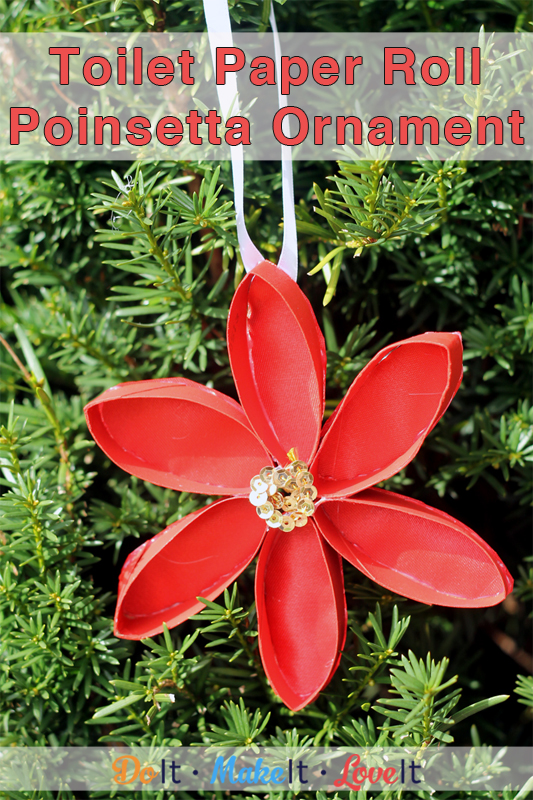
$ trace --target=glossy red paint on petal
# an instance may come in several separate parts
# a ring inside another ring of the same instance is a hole
[[[324,340],[309,302],[296,283],[281,270],[268,262],[263,262],[246,276],[238,287],[231,305],[228,321],[228,348],[233,374],[242,405],[255,431],[279,463],[286,463],[288,450],[297,446],[299,458],[309,464],[317,448],[324,409],[325,349]]]
[[[115,634],[121,638],[140,639],[162,632],[164,622],[170,628],[182,622],[205,606],[195,598],[214,599],[241,573],[254,557],[265,534],[266,525],[257,515],[246,498],[229,498],[212,504],[171,525],[131,554],[126,561],[121,575],[115,619]]]
[[[426,436],[443,414],[459,386],[462,375],[462,350],[460,333],[431,333],[413,337],[386,347],[376,355],[355,379],[334,415],[324,429],[319,451],[311,468],[319,494],[323,496],[345,496],[372,486],[397,472],[413,459]]]
[[[267,676],[285,704],[296,711],[314,700],[336,670],[347,632],[341,555],[380,585],[421,602],[470,607],[493,605],[512,590],[512,579],[496,553],[469,528],[440,511],[400,495],[368,487],[392,475],[411,460],[454,396],[462,377],[460,334],[428,333],[385,347],[358,376],[323,432],[317,452],[324,403],[325,343],[310,305],[296,284],[275,266],[265,261],[245,277],[235,294],[228,320],[228,350],[243,409],[228,397],[184,378],[124,384],[109,390],[85,408],[91,433],[110,458],[125,470],[162,486],[210,494],[248,494],[250,478],[273,459],[286,464],[288,450],[296,446],[299,458],[309,463],[320,495],[315,515],[306,526],[287,533],[265,527],[246,497],[219,501],[168,527],[127,557],[120,578],[114,631],[123,638],[139,639],[162,631],[163,621],[172,628],[202,608],[196,597],[216,598],[252,560],[266,534],[255,577],[260,649]]]
[[[329,681],[338,664],[346,633],[346,612],[341,559],[322,538],[312,520],[304,527],[295,529],[287,534],[275,529],[268,532],[258,560],[256,575],[256,591],[260,652],[265,671],[274,689],[288,707],[295,711],[312,702]]]
[[[249,479],[271,461],[268,453],[251,429],[243,410],[235,401],[219,392],[183,378],[126,383],[108,390],[86,406],[85,412],[91,435],[112,461],[126,471],[154,484],[184,491],[216,495],[235,495],[249,492]]]
[[[316,512],[315,519],[322,534],[337,552],[377,583],[392,591],[420,602],[455,607],[484,607],[500,603],[512,589],[513,581],[505,566],[498,556],[475,532],[445,513],[412,499],[380,489],[369,489],[349,499],[332,499],[324,501]]]

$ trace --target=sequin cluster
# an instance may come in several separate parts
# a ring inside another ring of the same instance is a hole
[[[313,483],[313,476],[308,470],[308,466],[302,461],[296,460],[285,467],[264,467],[251,481],[251,491],[249,497],[251,504],[256,507],[257,514],[260,518],[265,520],[269,527],[278,528],[286,532],[292,531],[296,527],[302,527],[306,525],[309,517],[315,512],[315,505],[313,501],[317,498],[317,490]]]

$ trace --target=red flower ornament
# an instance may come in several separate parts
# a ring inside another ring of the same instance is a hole
[[[383,587],[420,602],[460,607],[490,606],[501,601],[512,589],[512,578],[495,552],[472,530],[441,511],[398,494],[371,487],[406,466],[454,397],[462,377],[461,339],[459,333],[427,333],[384,347],[361,372],[322,431],[326,359],[324,341],[310,304],[294,281],[270,262],[262,262],[239,284],[228,318],[228,350],[241,405],[215,390],[182,378],[125,383],[106,391],[85,408],[89,429],[102,450],[122,469],[152,483],[188,492],[229,496],[181,519],[130,553],[121,572],[115,620],[115,635],[131,639],[146,638],[182,622],[204,607],[196,597],[216,598],[260,552],[256,573],[256,595],[261,658],[272,686],[287,706],[296,711],[313,701],[335,672],[346,635],[346,613],[341,556]],[[289,452],[297,451],[299,461],[287,467]]]

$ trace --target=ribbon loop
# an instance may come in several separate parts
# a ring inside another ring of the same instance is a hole
[[[281,144],[282,175],[282,189],[284,222],[283,241],[278,267],[296,282],[297,276],[298,258],[292,163],[292,152],[290,146]],[[231,146],[231,155],[236,215],[237,235],[244,268],[248,273],[265,259],[252,241],[246,227],[244,213],[244,159],[243,144]],[[233,47],[232,29],[227,0],[204,0],[204,9],[211,52],[214,66],[216,71],[216,47]],[[240,111],[236,74],[232,72],[226,75],[223,85],[216,85],[221,110],[224,120],[228,118],[230,111],[234,115],[239,115]],[[274,40],[274,47],[278,89],[278,102],[280,109],[287,106],[286,98],[281,94],[280,80],[281,50],[273,6],[271,6],[270,19]],[[288,118],[284,119],[285,133],[289,131]]]

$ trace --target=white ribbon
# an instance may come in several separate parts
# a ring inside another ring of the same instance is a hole
[[[289,146],[281,144],[282,172],[282,189],[284,225],[282,251],[277,265],[296,282],[297,277],[298,261],[296,222],[294,203],[292,160],[292,152]],[[234,188],[234,198],[236,213],[237,234],[242,260],[246,271],[250,271],[265,259],[252,241],[246,228],[244,214],[244,165],[243,144],[230,147]],[[233,47],[232,30],[227,0],[203,0],[209,40],[214,68],[216,69],[216,47]],[[216,85],[222,115],[225,121],[230,115],[239,115],[240,111],[236,72],[226,73],[224,85]],[[279,108],[287,106],[286,96],[281,95],[280,83],[281,51],[272,2],[270,14],[270,21],[273,32],[278,91]],[[289,135],[289,121],[286,116],[283,122],[284,134]]]

